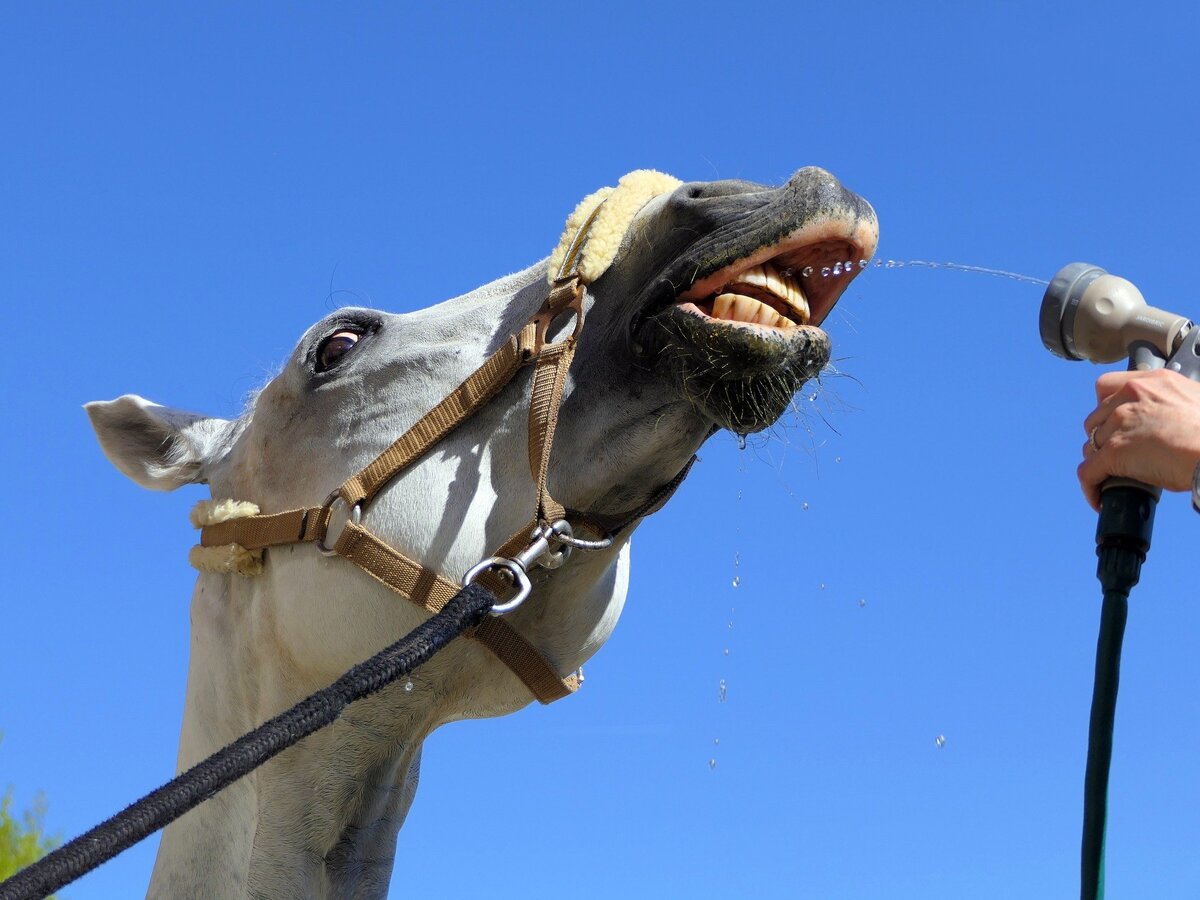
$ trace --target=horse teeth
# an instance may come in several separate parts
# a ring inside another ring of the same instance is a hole
[[[733,293],[722,293],[714,300],[713,317],[719,319],[748,323],[756,322],[759,310],[763,305],[758,301],[744,295]]]
[[[793,327],[795,323],[783,316],[766,304],[747,296],[730,292],[717,295],[713,305],[713,318],[750,324],[758,324],[782,328]]]
[[[768,262],[748,269],[738,275],[731,284],[746,284],[766,290],[786,303],[800,314],[803,321],[807,321],[811,315],[807,300],[799,284],[795,279],[783,275]]]

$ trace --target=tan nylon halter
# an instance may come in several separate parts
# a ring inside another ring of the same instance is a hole
[[[567,510],[550,496],[547,484],[550,456],[567,374],[583,324],[586,287],[578,271],[580,250],[605,200],[601,199],[585,218],[571,241],[545,303],[529,322],[464,381],[367,466],[340,485],[320,507],[234,518],[202,526],[201,548],[233,546],[240,552],[305,542],[349,560],[384,585],[433,614],[441,609],[461,586],[394,549],[360,523],[361,512],[387,484],[494,397],[527,363],[534,366],[530,399],[528,449],[530,469],[538,493],[534,519],[499,547],[493,556],[510,558],[527,548],[536,527],[564,519],[587,525],[603,534],[617,534],[663,505],[682,481],[696,458],[637,509],[614,516],[595,516]],[[560,676],[544,656],[504,620],[493,616],[465,636],[481,643],[514,672],[540,702],[548,703],[577,691],[582,675]],[[550,324],[569,311],[575,314],[575,326],[569,337],[555,343],[545,343]],[[341,502],[352,512],[331,548],[325,545],[334,506]],[[510,587],[503,578],[488,570],[477,579],[499,595]]]

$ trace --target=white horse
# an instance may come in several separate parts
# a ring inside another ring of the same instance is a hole
[[[677,475],[716,425],[744,433],[767,428],[828,361],[828,339],[818,326],[850,278],[821,278],[821,268],[871,257],[878,236],[871,207],[821,169],[807,167],[778,189],[737,181],[684,184],[643,174],[622,179],[584,248],[587,317],[567,380],[549,472],[549,489],[569,509],[599,516],[636,508]],[[253,501],[264,513],[320,505],[330,490],[368,463],[525,324],[549,295],[546,262],[430,308],[403,316],[349,307],[324,318],[304,335],[286,366],[233,421],[176,411],[131,395],[87,406],[101,445],[116,467],[142,486],[162,490],[206,482],[214,498]],[[478,642],[461,638],[422,668],[417,691],[396,684],[350,707],[334,725],[309,737],[165,829],[148,894],[165,898],[385,897],[400,829],[416,789],[422,741],[443,722],[508,714],[535,699],[523,681]],[[191,608],[191,657],[178,763],[181,771],[329,682],[417,625],[428,615],[344,560],[303,544],[269,548],[260,575],[204,571],[197,581]],[[525,459],[529,374],[522,371],[494,399],[384,488],[363,516],[373,533],[454,581],[529,520],[536,489]],[[628,528],[607,550],[574,554],[561,569],[539,576],[532,598],[505,619],[563,677],[580,667],[610,636],[623,606],[629,575]]]

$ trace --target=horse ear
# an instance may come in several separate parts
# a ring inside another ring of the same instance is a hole
[[[225,455],[230,443],[233,422],[224,419],[207,417],[158,405],[136,395],[125,395],[115,400],[90,402],[85,407],[104,453],[117,469],[141,486],[156,490],[173,490],[185,484],[206,483],[208,467]]]

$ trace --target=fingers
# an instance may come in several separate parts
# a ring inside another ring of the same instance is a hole
[[[1094,451],[1089,453],[1090,447],[1085,447],[1085,458],[1077,468],[1077,476],[1086,500],[1092,508],[1098,512],[1100,508],[1100,485],[1109,477],[1109,473],[1101,461],[1097,460],[1097,455]]]
[[[1100,486],[1108,477],[1128,477],[1169,490],[1186,490],[1190,488],[1193,470],[1200,459],[1200,384],[1169,370],[1105,373],[1096,382],[1097,407],[1083,421],[1087,439],[1081,449],[1083,459],[1076,473],[1083,492],[1092,508],[1098,507]]]
[[[1130,418],[1128,404],[1137,400],[1141,392],[1136,383],[1147,377],[1159,377],[1157,372],[1130,371],[1107,372],[1098,377],[1095,388],[1098,406],[1084,419],[1083,428],[1088,437],[1082,448],[1083,461],[1077,467],[1077,476],[1086,499],[1097,512],[1100,506],[1100,485],[1106,480],[1116,474],[1121,462],[1117,448],[1111,446],[1111,441]]]
[[[1097,405],[1101,404],[1110,396],[1118,391],[1130,381],[1147,374],[1139,371],[1115,371],[1104,373],[1098,377],[1095,386]]]

